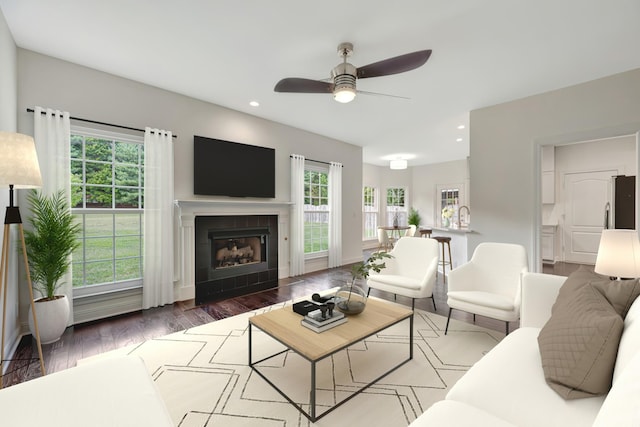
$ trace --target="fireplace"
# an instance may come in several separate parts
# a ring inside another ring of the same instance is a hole
[[[230,215],[228,216],[195,216],[195,303],[200,304],[210,301],[259,291],[277,286],[278,274],[278,215]]]

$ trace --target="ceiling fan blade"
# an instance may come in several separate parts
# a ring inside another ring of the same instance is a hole
[[[383,93],[365,91],[357,90],[357,94],[372,95],[377,96],[390,97],[402,99],[411,99],[411,98],[403,96],[387,94]]]
[[[390,75],[409,71],[424,65],[429,58],[432,52],[430,49],[410,53],[387,59],[357,68],[357,78],[369,78]]]
[[[334,88],[334,83],[302,78],[286,78],[279,81],[274,88],[274,92],[308,93],[332,93]]]

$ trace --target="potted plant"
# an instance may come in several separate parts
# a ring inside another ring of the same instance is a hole
[[[59,295],[55,293],[62,284],[61,279],[69,270],[71,253],[80,245],[77,239],[80,232],[80,225],[75,223],[63,190],[59,191],[51,195],[43,195],[40,191],[32,190],[27,197],[30,204],[32,215],[28,219],[31,229],[25,231],[25,242],[30,274],[33,287],[41,296],[34,304],[38,323],[41,342],[47,344],[58,340],[66,328],[69,314],[69,302],[66,295]],[[33,316],[29,313],[29,323],[32,334],[36,334],[33,322]]]
[[[367,279],[371,271],[379,272],[386,266],[383,258],[391,258],[391,255],[383,251],[373,253],[364,261],[359,262],[353,265],[351,269],[351,279],[350,283],[342,287],[336,292],[335,299],[336,307],[345,314],[359,314],[365,309],[367,296],[363,288],[356,284],[359,279]]]
[[[415,208],[411,207],[409,212],[408,219],[407,221],[409,225],[415,225],[417,229],[420,225],[421,219],[419,212]]]

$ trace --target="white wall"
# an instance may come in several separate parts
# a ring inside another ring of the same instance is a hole
[[[473,229],[477,232],[469,236],[468,253],[472,252],[479,243],[485,241],[512,242],[524,245],[529,255],[531,270],[537,271],[541,268],[537,258],[538,247],[540,198],[539,188],[540,174],[540,145],[559,144],[632,134],[640,128],[640,68],[582,84],[498,105],[472,111],[470,115],[470,178],[473,184],[471,199]]]
[[[183,200],[196,198],[193,193],[193,135],[218,138],[276,149],[276,201],[290,202],[290,154],[297,153],[309,158],[324,161],[338,161],[343,163],[343,263],[354,262],[361,259],[361,216],[362,148],[348,144],[191,98],[26,50],[18,49],[18,126],[22,132],[32,134],[34,116],[25,109],[40,106],[69,111],[73,116],[139,128],[148,126],[171,130],[179,136],[175,140],[175,198]],[[197,199],[238,201],[231,198],[198,196]],[[315,265],[314,269],[326,267],[326,261],[321,265]]]
[[[16,46],[7,26],[4,16],[0,10],[0,131],[16,132],[17,72]],[[8,285],[8,294],[6,304],[7,309],[5,322],[5,354],[0,356],[6,359],[17,348],[20,332],[18,316],[18,281],[16,249],[9,252]],[[8,189],[2,188],[0,192],[0,207],[4,207],[9,205]],[[12,229],[11,248],[17,248],[16,232]],[[4,291],[0,287],[0,302],[2,302]],[[4,226],[0,230],[0,237],[4,238]],[[4,209],[2,209],[2,215],[4,215]]]

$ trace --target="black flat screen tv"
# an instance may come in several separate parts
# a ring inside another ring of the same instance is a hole
[[[210,195],[238,197],[275,198],[275,149],[244,144],[199,136],[194,136],[194,195]]]

